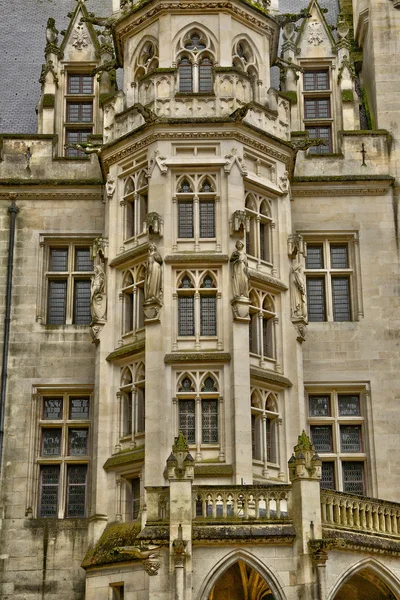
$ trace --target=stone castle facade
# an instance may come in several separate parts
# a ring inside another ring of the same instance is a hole
[[[114,0],[112,13],[100,17],[89,12],[84,0],[71,1],[70,26],[60,34],[52,17],[47,22],[37,134],[0,134],[2,344],[0,427],[1,477],[1,600],[379,600],[400,598],[399,409],[399,140],[398,121],[400,3],[395,0],[339,0],[339,18],[334,22],[315,0],[305,9],[284,13],[276,0],[194,0],[190,2]]]

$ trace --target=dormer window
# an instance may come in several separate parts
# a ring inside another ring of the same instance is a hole
[[[69,73],[67,77],[67,88],[65,112],[65,144],[77,144],[86,143],[89,135],[93,133],[94,124],[93,103],[94,81],[92,76],[88,74],[73,73]],[[85,154],[76,148],[66,147],[66,156],[69,158],[84,158]]]
[[[326,140],[326,145],[322,146],[312,147],[308,150],[310,154],[324,154],[332,152],[332,123],[331,100],[330,78],[328,69],[305,70],[303,77],[303,94],[304,124],[310,138],[320,138]]]

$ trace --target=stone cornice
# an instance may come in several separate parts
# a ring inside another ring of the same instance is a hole
[[[373,553],[386,554],[400,556],[400,540],[383,534],[378,534],[371,532],[370,534],[328,527],[323,524],[323,539],[330,541],[330,549],[334,548],[342,550],[366,550]]]
[[[226,541],[228,539],[230,543],[234,543],[236,540],[242,544],[245,543],[253,544],[259,542],[263,544],[285,545],[292,544],[296,536],[294,526],[290,523],[281,523],[267,524],[253,523],[249,524],[244,522],[234,524],[227,522],[218,524],[213,520],[213,525],[201,525],[195,521],[193,525],[193,543],[206,541],[210,543],[214,542],[218,543],[222,540]]]
[[[190,252],[184,253],[179,253],[167,255],[164,259],[164,262],[168,264],[185,263],[193,263],[198,264],[207,263],[220,264],[225,263],[229,261],[229,257],[225,254],[205,252]]]
[[[127,451],[122,451],[114,455],[107,460],[103,467],[107,471],[111,471],[135,462],[144,460],[144,447],[133,450]]]
[[[201,351],[197,352],[193,351],[187,352],[176,352],[165,355],[164,360],[165,364],[188,363],[205,363],[209,362],[218,363],[216,362],[223,363],[230,362],[231,358],[231,354],[217,351],[210,350],[208,351]]]
[[[280,387],[292,387],[292,383],[289,379],[282,375],[273,371],[253,366],[250,366],[250,376],[271,383]]]
[[[196,464],[194,468],[194,473],[196,477],[210,477],[229,476],[233,476],[233,469],[232,465],[227,465],[215,463],[216,464]]]
[[[146,242],[132,249],[130,249],[118,255],[109,262],[109,267],[120,267],[126,263],[135,259],[141,256],[146,257],[149,245],[149,242]]]
[[[341,176],[320,176],[294,177],[291,188],[293,197],[338,196],[352,196],[385,195],[395,179],[389,175],[367,175],[363,176],[351,175],[343,175]]]
[[[289,290],[288,288],[283,282],[276,278],[270,275],[262,273],[254,269],[249,269],[250,282],[265,284],[269,287],[271,287],[276,291],[280,292]]]
[[[140,340],[133,343],[122,347],[110,353],[106,358],[107,361],[112,362],[126,358],[126,357],[135,355],[140,353],[144,351],[145,347],[145,340]]]

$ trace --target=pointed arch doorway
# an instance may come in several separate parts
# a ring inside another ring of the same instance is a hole
[[[379,576],[369,569],[364,569],[352,575],[352,576],[345,581],[335,595],[333,600],[398,600],[398,596],[394,594],[386,583]]]
[[[242,560],[239,559],[223,572],[214,584],[208,597],[208,600],[275,600],[271,590],[264,578],[251,566]]]

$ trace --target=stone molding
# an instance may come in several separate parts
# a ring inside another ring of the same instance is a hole
[[[249,277],[251,282],[257,283],[266,284],[274,289],[274,291],[280,292],[287,291],[288,287],[284,283],[278,279],[274,277],[253,269],[249,268]]]
[[[291,381],[287,378],[275,372],[269,370],[254,366],[250,366],[250,377],[262,380],[282,387],[292,387],[293,385]]]
[[[107,361],[112,362],[116,361],[123,358],[125,359],[129,356],[133,356],[140,353],[144,351],[145,347],[145,339],[141,340],[120,348],[110,353],[106,358]]]
[[[204,362],[223,363],[230,362],[232,356],[228,353],[218,352],[212,351],[188,352],[178,352],[174,353],[166,354],[163,361],[167,364],[186,363],[200,363]]]
[[[164,259],[164,262],[168,264],[185,263],[197,264],[208,263],[206,264],[213,263],[220,264],[225,263],[229,261],[228,255],[224,254],[213,253],[191,252],[186,253],[179,253],[167,255]]]
[[[145,257],[147,254],[149,246],[149,242],[146,242],[132,249],[127,250],[118,255],[110,261],[109,266],[112,267],[122,267],[126,263],[135,259],[142,256]]]

